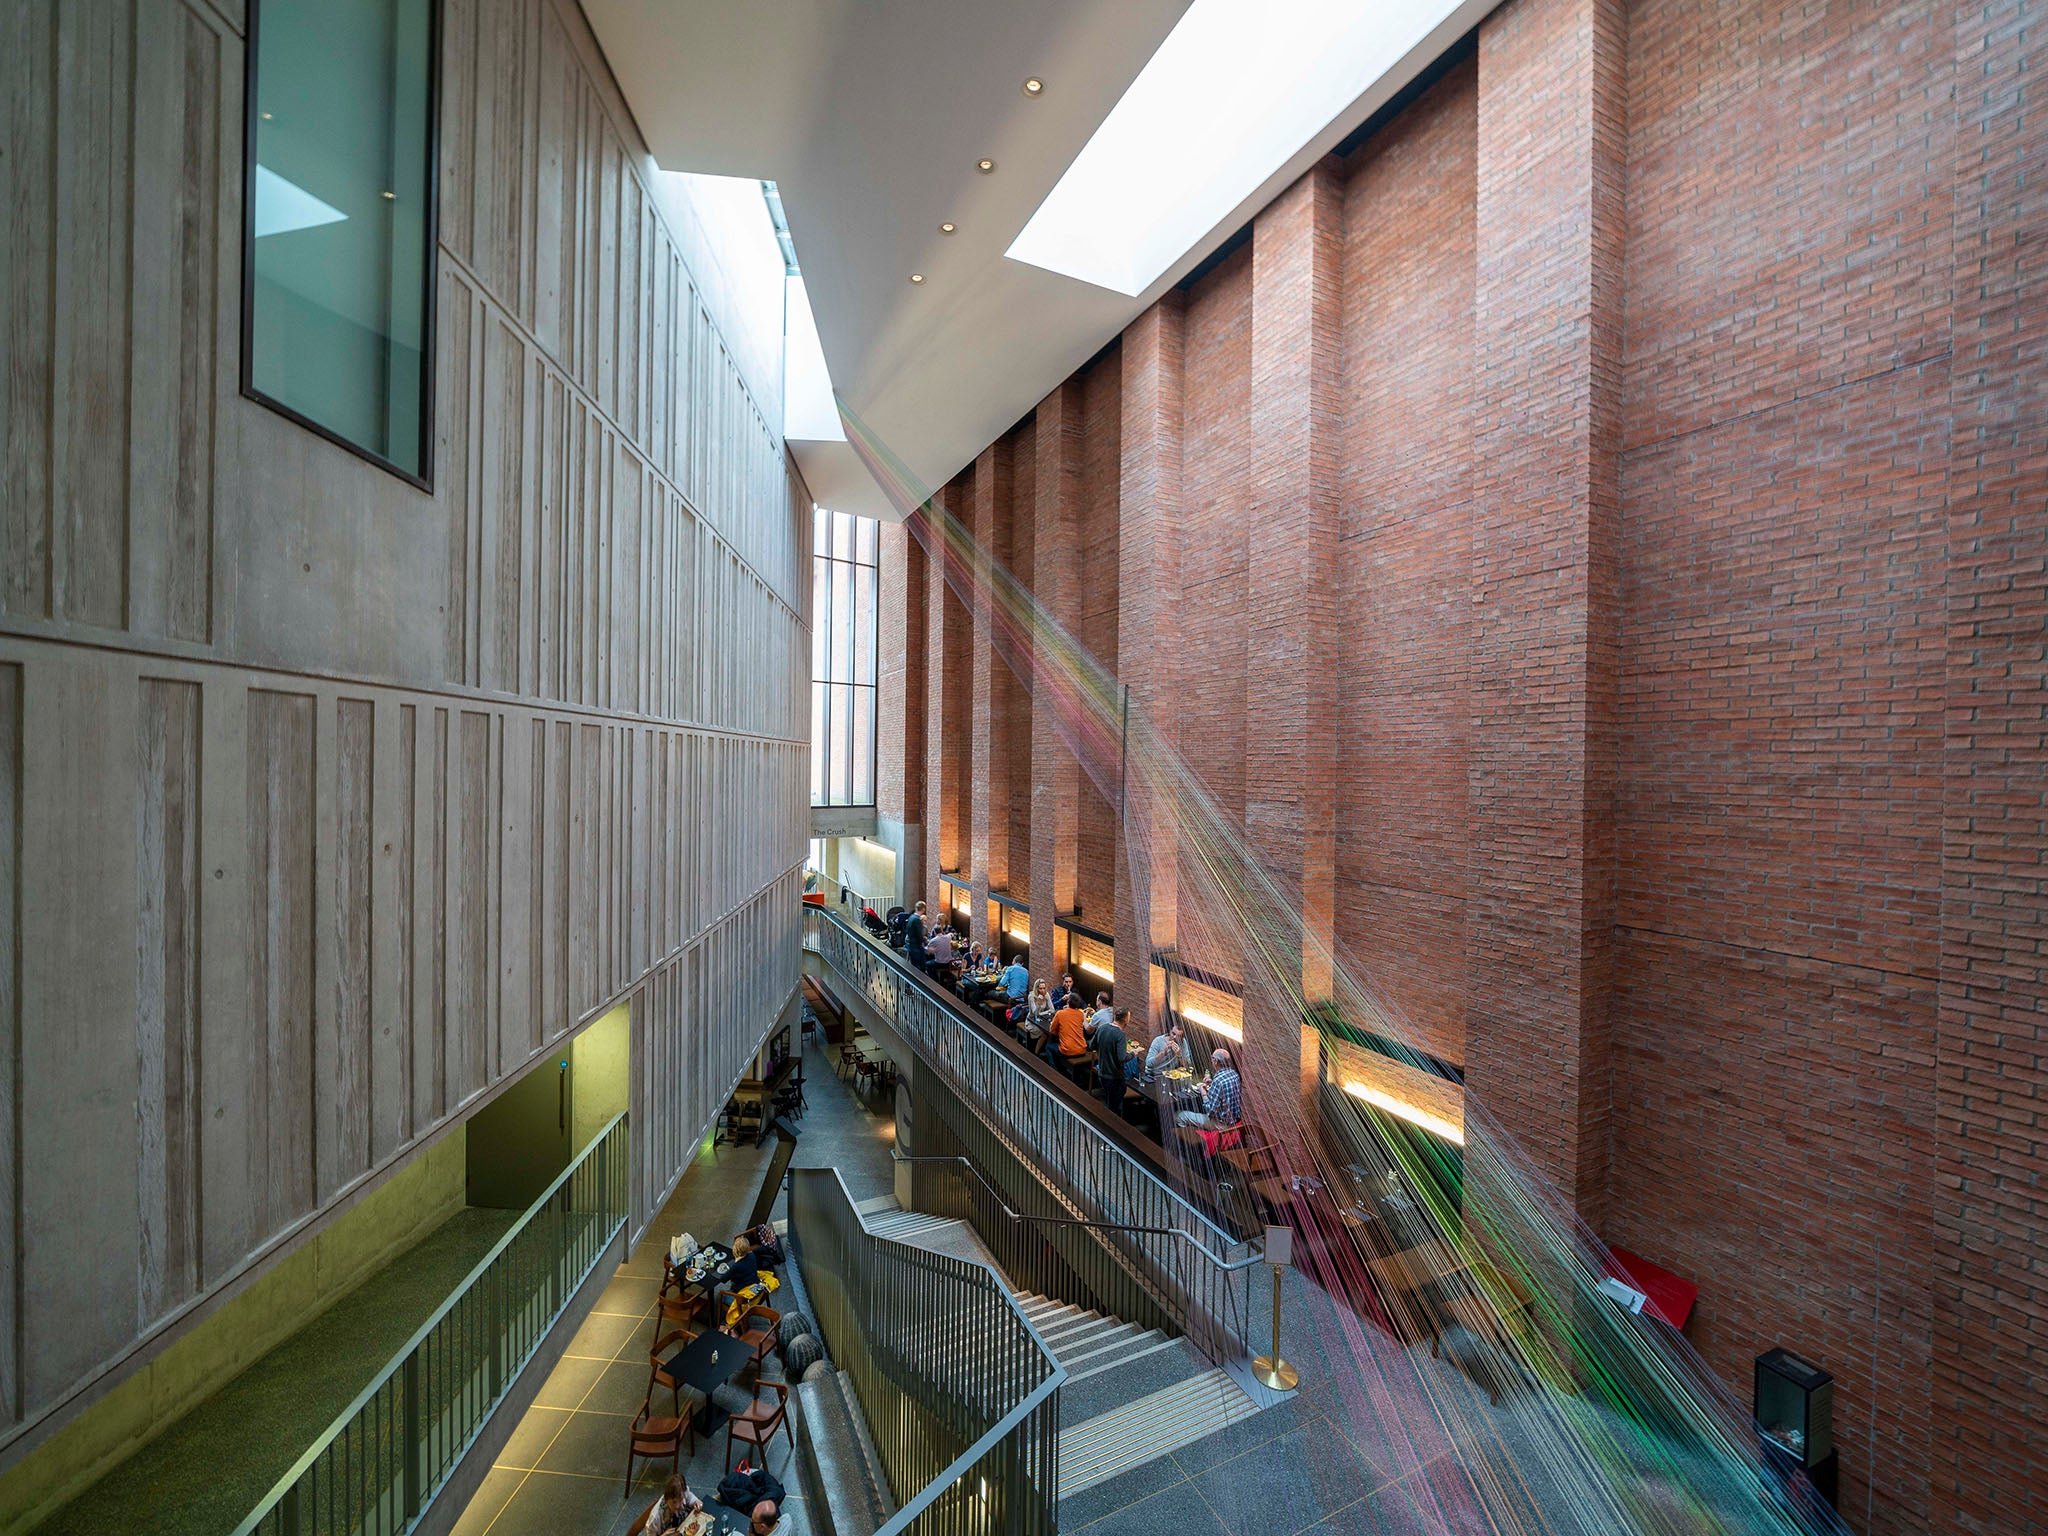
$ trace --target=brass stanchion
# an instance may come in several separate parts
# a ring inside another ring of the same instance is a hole
[[[1281,1357],[1281,1268],[1291,1261],[1291,1228],[1269,1226],[1266,1230],[1266,1255],[1271,1268],[1273,1284],[1273,1317],[1271,1354],[1253,1359],[1254,1376],[1267,1388],[1281,1392],[1289,1392],[1297,1388],[1300,1380],[1298,1370]]]

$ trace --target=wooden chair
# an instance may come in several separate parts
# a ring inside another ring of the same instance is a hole
[[[651,1397],[660,1371],[651,1372],[648,1392],[641,1408],[629,1428],[628,1462],[622,1499],[631,1496],[635,1460],[658,1460],[665,1457],[672,1461],[672,1474],[679,1472],[685,1424],[681,1417],[655,1417],[651,1411]]]
[[[756,1303],[748,1306],[737,1322],[723,1330],[750,1348],[757,1379],[762,1365],[778,1343],[781,1314],[775,1309]],[[719,1315],[724,1315],[730,1305],[741,1300],[735,1292],[720,1292],[718,1298]]]
[[[663,1363],[666,1357],[694,1342],[700,1334],[684,1329],[675,1329],[657,1337],[649,1352],[651,1372],[649,1394],[657,1387],[669,1390],[672,1396],[672,1407],[675,1417],[680,1420],[689,1434],[694,1449],[697,1403],[702,1400],[693,1387],[689,1388],[678,1378],[670,1374]],[[683,1390],[692,1390],[693,1401],[686,1413],[680,1395]]]
[[[685,1344],[702,1331],[708,1300],[703,1294],[685,1295],[680,1292],[672,1296],[665,1294],[658,1296],[654,1332],[657,1343],[667,1329],[681,1330]]]
[[[781,1381],[756,1381],[756,1403],[747,1410],[728,1419],[728,1434],[724,1465],[729,1471],[735,1441],[752,1446],[759,1453],[764,1470],[766,1465],[766,1446],[777,1431],[784,1433],[794,1451],[793,1430],[789,1424],[787,1407],[789,1387]],[[758,1394],[763,1386],[775,1394],[773,1403],[759,1403]]]

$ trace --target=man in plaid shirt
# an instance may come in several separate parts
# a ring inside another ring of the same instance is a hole
[[[1227,1050],[1218,1047],[1211,1056],[1212,1077],[1206,1086],[1197,1092],[1204,1110],[1183,1110],[1176,1116],[1179,1123],[1202,1129],[1221,1130],[1236,1127],[1242,1118],[1241,1081]]]

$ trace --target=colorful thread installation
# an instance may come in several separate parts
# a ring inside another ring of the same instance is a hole
[[[841,402],[847,438],[906,520],[909,532],[1016,677],[1111,814],[1121,808],[1127,877],[1118,884],[1163,959],[1139,988],[1122,959],[1123,1000],[1149,1025],[1156,995],[1229,1046],[1244,1081],[1245,1114],[1272,1149],[1302,1272],[1287,1346],[1369,1466],[1354,1513],[1359,1528],[1425,1532],[1688,1536],[1703,1532],[1834,1533],[1847,1530],[1806,1481],[1763,1452],[1755,1424],[1675,1329],[1627,1311],[1597,1287],[1624,1272],[1563,1196],[1373,984],[1374,975],[1399,977],[1400,956],[1377,955],[1363,965],[1304,917],[1308,901],[1284,832],[1256,850],[1144,706]],[[1250,1211],[1245,1193],[1167,1131],[1183,1185],[1213,1207]],[[1419,1256],[1396,1284],[1369,1270],[1346,1228],[1379,1228],[1370,1250]],[[1272,1510],[1276,1530],[1318,1518],[1304,1487],[1302,1511]],[[1263,1351],[1266,1322],[1250,1307],[1244,1342]],[[1304,1095],[1304,1062],[1313,1059],[1316,1089]],[[1223,1018],[1235,990],[1239,1020]]]

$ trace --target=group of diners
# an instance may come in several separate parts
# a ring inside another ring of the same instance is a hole
[[[1003,964],[979,943],[963,944],[948,925],[928,926],[926,903],[917,902],[903,931],[907,960],[1011,1033],[1053,1069],[1099,1092],[1109,1113],[1123,1118],[1132,1089],[1140,1091],[1136,1104],[1156,1106],[1163,1129],[1170,1111],[1174,1123],[1192,1132],[1221,1133],[1237,1129],[1243,1121],[1242,1081],[1227,1047],[1211,1051],[1208,1078],[1197,1080],[1183,1025],[1175,1020],[1150,1040],[1134,1040],[1130,1009],[1116,1006],[1109,991],[1096,991],[1091,1003],[1069,973],[1055,984],[1042,977],[1034,981],[1020,959]]]

